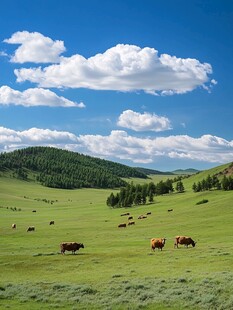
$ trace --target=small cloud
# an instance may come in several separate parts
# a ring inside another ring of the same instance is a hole
[[[85,106],[83,102],[77,103],[67,99],[61,96],[56,95],[55,93],[47,89],[39,88],[30,88],[22,92],[13,89],[7,86],[2,86],[0,89],[0,105],[21,105],[27,107],[39,106],[62,107],[73,107],[84,108]]]
[[[59,55],[67,50],[64,45],[63,41],[58,40],[54,41],[48,37],[43,36],[42,34],[37,32],[20,31],[13,34],[10,39],[5,39],[3,42],[10,44],[18,44],[20,45],[16,50],[13,56],[11,56],[11,62],[16,63],[34,62],[35,63],[56,63],[60,61]]]
[[[2,51],[0,51],[0,56],[7,57],[8,57],[8,54],[6,52]]]
[[[214,79],[212,79],[211,82],[213,85],[217,85],[218,82]]]
[[[159,116],[153,113],[154,114],[152,114],[145,112],[143,114],[129,110],[125,110],[119,117],[117,124],[119,126],[137,131],[151,131],[158,132],[172,129],[171,126],[170,122],[168,118]]]
[[[185,123],[181,123],[181,126],[184,128],[186,128],[186,124]]]

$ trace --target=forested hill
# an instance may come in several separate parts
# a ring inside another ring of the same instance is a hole
[[[125,165],[120,164],[105,160],[88,156],[74,152],[50,147],[30,147],[23,149],[17,150],[13,152],[0,154],[0,171],[12,171],[14,176],[23,179],[33,179],[43,185],[48,187],[72,189],[84,187],[109,188],[124,186],[126,183],[122,178],[134,177],[143,178],[148,178],[145,174]]]

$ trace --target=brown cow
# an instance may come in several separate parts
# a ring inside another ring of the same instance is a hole
[[[61,254],[65,254],[65,251],[72,251],[72,254],[76,254],[74,253],[81,248],[85,248],[84,247],[83,243],[71,242],[64,242],[60,244]]]
[[[174,248],[177,247],[178,249],[178,244],[179,244],[183,245],[187,247],[191,244],[194,248],[196,243],[196,241],[195,243],[191,237],[181,236],[176,236],[175,239]]]
[[[56,223],[54,221],[50,221],[49,225],[54,225]]]
[[[31,231],[35,231],[35,227],[33,226],[29,226],[27,230],[27,232]]]
[[[128,225],[135,225],[135,222],[133,221],[129,222],[128,221]]]
[[[129,213],[125,213],[121,214],[121,216],[126,216],[131,214]]]
[[[155,248],[156,248],[160,249],[162,252],[162,248],[164,247],[166,239],[164,238],[152,238],[151,241],[151,250],[153,250],[154,252]]]
[[[12,229],[16,229],[16,224],[12,224]]]
[[[118,228],[122,228],[122,227],[126,228],[126,223],[121,223],[123,224],[120,224],[119,223]]]
[[[144,215],[143,215],[141,215],[137,218],[140,219],[144,219],[148,217]]]

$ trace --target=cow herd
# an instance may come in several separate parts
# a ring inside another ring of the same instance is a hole
[[[73,254],[81,248],[85,248],[84,247],[83,243],[71,242],[62,242],[60,245],[60,250],[61,254],[65,254],[65,251],[71,251],[72,253]],[[195,247],[196,243],[191,237],[183,236],[176,236],[175,239],[174,248],[178,248],[179,246],[177,245],[183,245],[187,247],[192,244],[192,247]],[[157,247],[157,249],[162,251],[163,247],[165,246],[166,238],[152,238],[150,242],[151,244],[151,250],[154,251]],[[126,228],[128,224],[129,225],[135,225],[135,222],[133,216],[128,213],[129,212],[121,214],[121,216],[128,216],[127,221],[128,219],[128,223],[122,223],[118,225],[118,228]],[[151,212],[147,212],[146,215],[139,215],[138,218],[139,220],[144,219],[148,216],[152,214]],[[27,228],[27,232],[35,231],[35,226],[30,226]],[[55,225],[55,220],[54,222],[53,220],[49,222],[49,225]],[[16,229],[16,224],[14,223],[11,225],[12,229]],[[171,209],[167,211],[169,212],[174,211]],[[33,212],[37,212],[34,209]]]
[[[174,247],[178,248],[178,244],[183,245],[186,247],[190,246],[191,244],[194,248],[196,244],[196,243],[191,237],[183,236],[176,236],[175,239]],[[165,245],[166,238],[152,238],[151,241],[151,249],[153,252],[156,248],[162,250]],[[135,222],[131,220],[133,220],[133,216],[130,215],[130,213],[124,213],[120,215],[123,216],[128,216],[128,224],[127,223],[122,223],[118,225],[118,228],[125,228],[128,226],[126,225],[135,225]],[[149,215],[153,214],[151,212],[147,212],[146,215],[140,215],[139,214],[138,219],[146,219],[148,215]],[[174,210],[172,209],[168,209],[168,212],[172,212]]]
[[[26,231],[28,232],[33,231],[35,231],[35,226],[29,226]],[[11,227],[13,228],[11,229],[16,229],[16,225],[14,222]],[[49,225],[53,225],[56,223],[54,221],[50,221],[49,224]]]
[[[118,226],[118,228],[126,228],[128,224],[129,226],[131,225],[135,225],[135,221],[133,219],[133,215],[132,217],[128,211],[127,213],[124,213],[120,215],[123,216],[128,216],[128,222],[126,223],[120,223]],[[146,219],[148,215],[149,215],[153,214],[151,212],[147,212],[146,215],[142,215],[144,214],[138,216],[139,221],[141,219]]]

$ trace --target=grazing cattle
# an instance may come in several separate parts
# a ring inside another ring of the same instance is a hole
[[[37,211],[35,210],[31,211],[35,213]]]
[[[72,251],[72,254],[76,254],[74,253],[81,248],[85,248],[84,247],[83,243],[71,242],[64,242],[60,244],[61,254],[65,254],[65,251]]]
[[[137,218],[139,219],[143,219],[147,218],[147,216],[141,215]]]
[[[166,211],[171,212],[173,211],[173,209],[169,209]]]
[[[166,239],[164,238],[152,238],[151,241],[151,250],[153,250],[154,252],[155,248],[156,248],[160,249],[162,252],[162,248],[164,247]]]
[[[127,220],[132,220],[133,218],[133,216],[131,216],[127,218],[129,219]]]
[[[123,228],[121,227],[126,228],[126,223],[121,223],[123,224],[119,224],[118,227],[119,228]]]
[[[177,247],[178,249],[178,244],[183,245],[186,247],[187,247],[191,244],[194,248],[196,243],[197,242],[193,241],[194,240],[190,237],[182,236],[176,236],[175,239],[174,247]]]
[[[132,221],[127,224],[129,225],[135,225],[135,223],[136,222]]]
[[[121,216],[127,216],[131,214],[129,213],[125,213],[121,214]]]
[[[54,225],[56,223],[54,221],[50,221],[49,225]]]
[[[147,215],[151,215],[152,213],[151,212],[147,212]]]
[[[31,231],[35,231],[35,227],[33,226],[29,226],[27,230],[27,232]]]
[[[12,224],[12,229],[16,229],[16,224]]]

